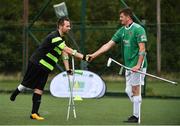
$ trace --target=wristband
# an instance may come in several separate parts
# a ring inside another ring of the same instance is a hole
[[[75,56],[77,52],[77,50],[73,50],[72,55]]]
[[[69,60],[69,57],[67,56],[62,56],[62,60]]]

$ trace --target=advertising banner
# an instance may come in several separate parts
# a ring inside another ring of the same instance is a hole
[[[92,72],[84,70],[79,70],[77,71],[82,71],[82,74],[74,74],[74,85],[73,82],[73,77],[72,75],[68,75],[70,76],[70,83],[73,84],[73,96],[79,96],[83,98],[99,98],[103,96],[105,94],[106,88],[104,81],[96,74]],[[50,85],[50,91],[52,95],[56,97],[60,97],[64,98],[65,97],[69,97],[70,95],[69,84],[68,77],[66,72],[62,72],[53,78]]]

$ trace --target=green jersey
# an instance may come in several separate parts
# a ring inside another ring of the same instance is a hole
[[[133,22],[129,27],[124,26],[119,29],[113,36],[111,40],[118,44],[122,45],[121,46],[122,51],[123,55],[124,62],[126,66],[131,68],[138,64],[137,63],[139,58],[139,46],[138,44],[143,42],[146,43],[147,41],[146,33],[143,27],[138,24]],[[147,61],[146,56],[144,60],[144,66],[142,67],[147,67]]]

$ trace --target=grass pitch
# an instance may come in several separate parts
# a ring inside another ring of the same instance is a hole
[[[74,119],[72,112],[69,121],[66,121],[68,103],[68,99],[56,98],[48,94],[43,94],[41,106],[39,112],[45,119],[44,121],[40,121],[32,120],[29,118],[31,110],[32,100],[32,95],[28,93],[21,93],[17,98],[15,102],[11,102],[9,99],[10,94],[6,92],[10,92],[16,88],[19,82],[18,80],[0,80],[0,91],[1,89],[0,98],[0,125],[132,125],[122,122],[129,116],[132,114],[132,104],[127,96],[123,98],[121,95],[113,96],[106,96],[102,98],[98,99],[85,99],[81,102],[75,102],[76,107],[77,119]],[[180,98],[166,99],[161,99],[157,98],[143,98],[142,108],[141,125],[180,125]],[[165,83],[161,81],[147,81],[146,94],[148,96],[163,96],[160,98],[167,96],[176,97],[180,97],[180,85],[176,86]],[[124,81],[106,81],[107,92],[118,93],[123,93],[125,86]],[[44,89],[49,91],[49,81]]]
[[[40,109],[40,113],[46,120],[42,121],[31,120],[29,117],[31,110],[31,103],[32,99],[31,94],[20,94],[17,98],[15,102],[11,102],[9,99],[10,94],[1,93],[0,96],[0,125],[125,125],[127,124],[122,122],[132,113],[132,105],[127,97],[112,97],[106,96],[102,98],[98,99],[84,99],[80,102],[75,102],[76,106],[77,119],[74,119],[72,112],[69,121],[66,121],[67,107],[68,103],[68,99],[56,98],[48,94],[43,95]],[[147,125],[180,125],[180,100],[174,99],[156,99],[144,98],[142,105],[142,123],[140,124]]]

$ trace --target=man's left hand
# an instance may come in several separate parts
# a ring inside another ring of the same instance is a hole
[[[73,71],[70,69],[71,70],[66,70],[67,74],[69,75],[73,75]]]
[[[133,67],[132,70],[134,72],[138,72],[136,71],[140,70],[140,67],[141,66],[137,65]]]

